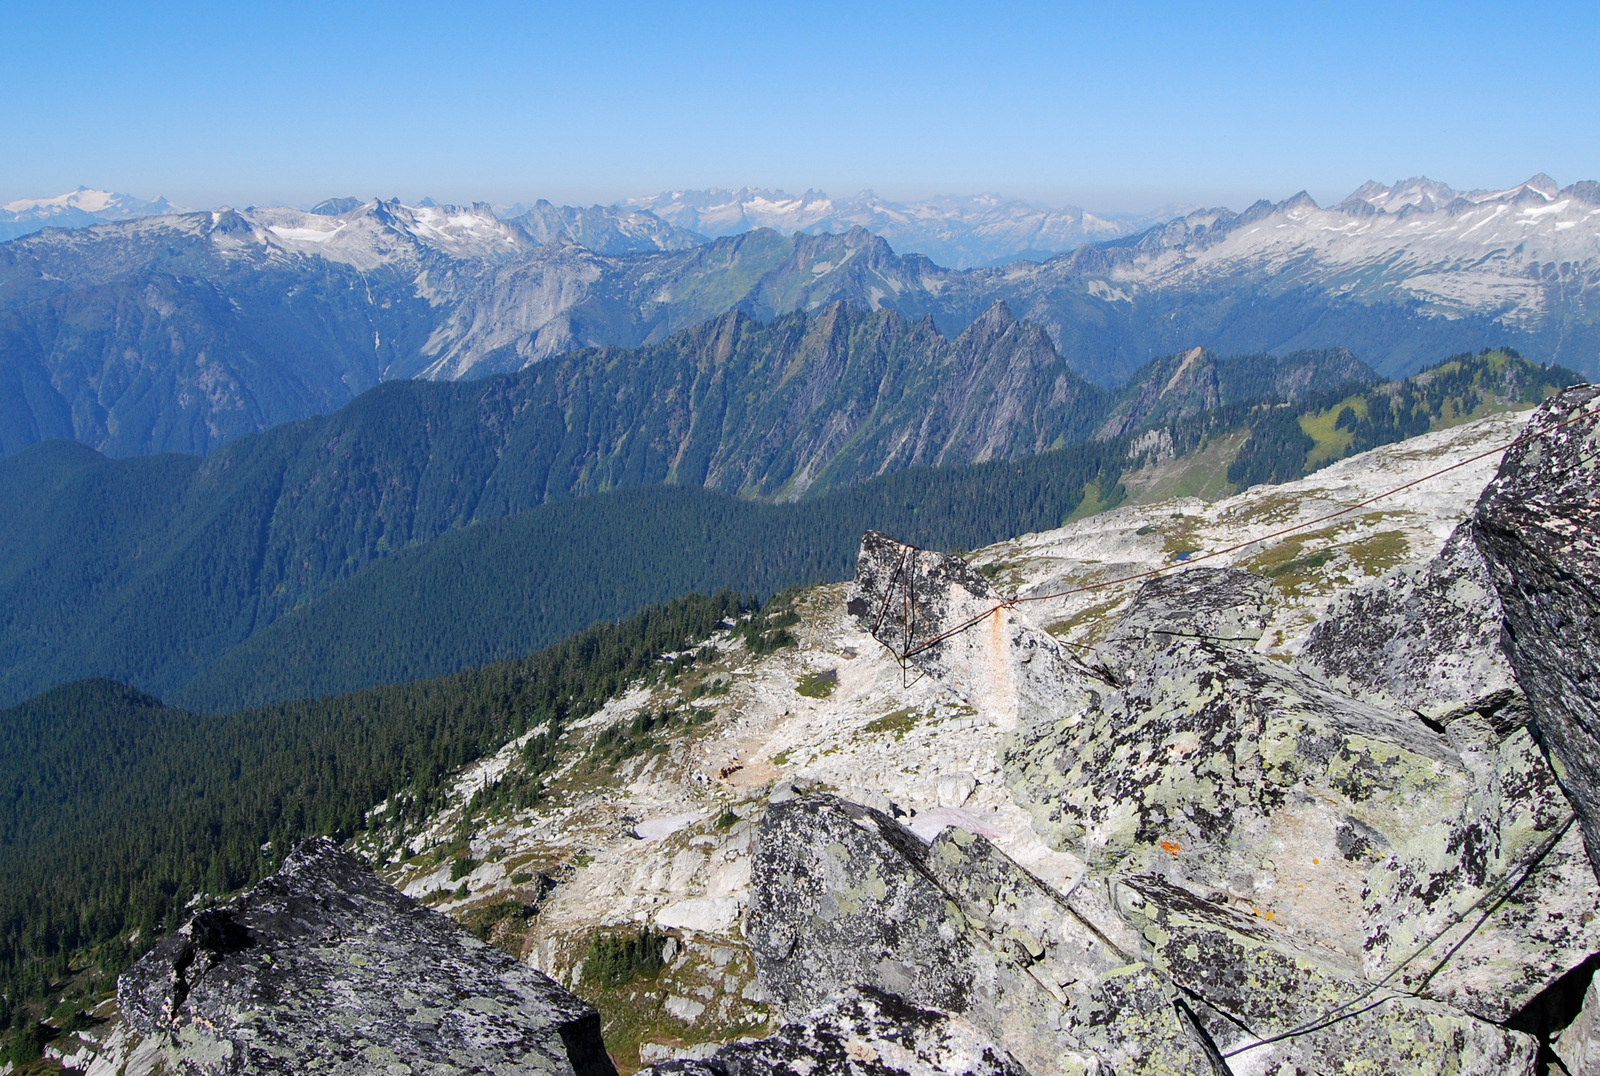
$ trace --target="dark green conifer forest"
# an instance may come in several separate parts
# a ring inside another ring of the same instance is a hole
[[[194,894],[221,896],[265,876],[302,838],[325,834],[346,840],[377,818],[421,820],[437,807],[453,772],[530,728],[545,725],[545,743],[557,741],[566,722],[592,713],[631,681],[654,674],[664,655],[690,650],[718,627],[751,610],[735,593],[693,595],[645,610],[619,623],[597,625],[530,656],[440,678],[225,714],[197,715],[115,682],[95,679],[68,684],[0,713],[0,991],[11,998],[40,998],[75,966],[92,963],[109,975],[183,920]]]

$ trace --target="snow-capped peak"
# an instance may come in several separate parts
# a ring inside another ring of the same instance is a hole
[[[15,238],[51,226],[80,227],[95,223],[171,213],[177,210],[163,198],[148,200],[134,196],[80,186],[75,190],[50,197],[17,199],[0,206],[0,241]]]
[[[1324,210],[1302,195],[1280,203],[1260,202],[1237,216],[1227,212],[1194,214],[1148,234],[1122,255],[1108,282],[1121,287],[1195,286],[1204,281],[1245,276],[1273,279],[1279,287],[1309,286],[1358,301],[1412,303],[1436,316],[1490,315],[1510,325],[1532,325],[1542,318],[1553,299],[1545,278],[1558,274],[1563,293],[1591,294],[1600,282],[1600,185],[1585,181],[1564,189],[1543,173],[1504,190],[1463,192],[1421,176],[1386,186],[1370,181],[1337,206]]]
[[[1460,200],[1474,204],[1512,201],[1528,191],[1546,201],[1554,201],[1561,193],[1561,188],[1550,176],[1541,172],[1520,183],[1506,189],[1461,191],[1425,177],[1413,177],[1388,186],[1369,180],[1349,196],[1339,208],[1360,209],[1363,204],[1381,212],[1396,213],[1410,206],[1426,213],[1441,210]]]

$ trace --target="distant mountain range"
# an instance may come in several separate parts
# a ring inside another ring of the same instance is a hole
[[[812,189],[797,197],[781,191],[745,187],[735,190],[715,189],[674,191],[625,201],[620,205],[648,212],[679,227],[715,238],[767,227],[782,233],[843,233],[858,227],[886,239],[897,252],[922,254],[940,265],[959,269],[1054,256],[1084,244],[1138,233],[1196,207],[1168,207],[1145,215],[1099,216],[1078,207],[1051,208],[997,195],[949,196],[909,203],[889,201],[870,191],[840,201]]]
[[[484,203],[466,208],[336,200],[311,212],[279,207],[167,215],[30,236],[0,245],[0,453],[51,437],[74,438],[116,456],[168,451],[205,453],[239,435],[336,408],[380,381],[417,377],[454,380],[516,370],[583,346],[645,346],[735,309],[761,320],[842,303],[931,321],[946,338],[959,335],[998,300],[1044,332],[1067,367],[1099,387],[1117,386],[1153,357],[1202,345],[1222,354],[1346,347],[1387,377],[1403,374],[1440,355],[1505,344],[1592,375],[1600,374],[1600,186],[1586,182],[1564,188],[1540,175],[1505,191],[1460,193],[1426,179],[1365,188],[1327,210],[1302,194],[1281,203],[1194,212],[1151,229],[1040,261],[966,270],[948,269],[857,227],[843,234],[784,234],[764,228],[701,242],[690,231],[634,209],[537,206],[505,221]]]
[[[97,223],[171,213],[176,210],[166,199],[144,200],[131,195],[113,193],[80,186],[75,191],[48,198],[15,200],[0,206],[0,242],[27,235],[47,227],[81,227]]]

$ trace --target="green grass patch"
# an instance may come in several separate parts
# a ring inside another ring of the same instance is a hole
[[[1402,531],[1384,531],[1348,545],[1345,550],[1351,560],[1370,576],[1379,576],[1405,562],[1410,552],[1409,542]]]
[[[1286,539],[1249,559],[1241,567],[1272,578],[1277,588],[1298,593],[1313,585],[1322,585],[1328,582],[1327,566],[1339,562],[1355,565],[1368,575],[1379,576],[1405,561],[1410,551],[1409,543],[1404,533],[1396,530],[1387,530],[1365,535],[1352,541],[1336,542],[1337,537],[1362,524],[1371,525],[1381,522],[1385,517],[1383,513],[1367,513],[1359,518]]]
[[[1082,498],[1074,509],[1063,518],[1062,525],[1101,513],[1120,504],[1126,496],[1126,490],[1120,485],[1114,485],[1109,492],[1103,491],[1099,481],[1089,481],[1084,488]]]
[[[1303,432],[1314,441],[1314,446],[1307,456],[1306,471],[1312,470],[1325,463],[1340,459],[1348,455],[1355,438],[1353,427],[1340,423],[1340,416],[1348,408],[1357,420],[1369,418],[1368,402],[1365,394],[1355,394],[1322,411],[1299,416],[1298,422]]]
[[[863,725],[860,732],[867,735],[892,734],[897,740],[901,739],[919,723],[921,715],[913,709],[902,709]]]
[[[821,699],[830,697],[838,683],[838,676],[835,670],[827,670],[822,672],[807,674],[799,679],[796,690],[799,694],[808,698]]]
[[[1091,646],[1107,637],[1115,623],[1115,617],[1110,614],[1120,602],[1120,598],[1089,606],[1066,618],[1052,623],[1046,627],[1046,632],[1055,637]]]

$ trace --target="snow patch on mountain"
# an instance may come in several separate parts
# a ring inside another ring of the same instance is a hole
[[[0,205],[0,241],[16,238],[50,227],[81,227],[97,223],[171,213],[176,210],[165,198],[147,200],[131,195],[81,187],[73,191],[45,198],[22,198]]]
[[[1317,287],[1363,301],[1410,301],[1436,316],[1489,315],[1515,325],[1530,324],[1552,308],[1552,288],[1583,303],[1600,296],[1600,185],[1582,182],[1562,190],[1543,173],[1506,190],[1461,192],[1422,177],[1386,186],[1368,182],[1335,207],[1322,208],[1304,192],[1282,203],[1259,202],[1240,215],[1217,209],[1189,215],[1150,232],[1119,252],[1108,277],[1118,284],[1146,289],[1194,288],[1235,277],[1273,280],[1278,288]]]

